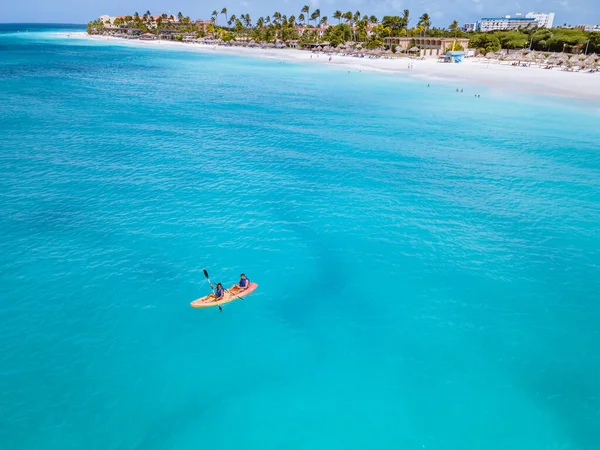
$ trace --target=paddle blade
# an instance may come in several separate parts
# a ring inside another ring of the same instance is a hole
[[[208,279],[209,277],[208,273],[206,269],[204,269],[203,272],[206,278]]]

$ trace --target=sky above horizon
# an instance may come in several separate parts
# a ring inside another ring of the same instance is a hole
[[[500,17],[520,12],[524,14],[530,11],[555,12],[555,25],[568,24],[600,24],[600,8],[597,0],[429,0],[313,0],[309,3],[305,0],[222,0],[202,3],[190,0],[105,0],[101,1],[81,0],[23,0],[19,2],[2,1],[0,5],[0,22],[27,23],[35,22],[50,23],[87,23],[103,14],[114,15],[132,14],[137,11],[142,14],[149,9],[153,14],[167,12],[175,14],[180,11],[194,19],[200,18],[205,19],[209,18],[212,11],[227,8],[229,14],[249,13],[253,21],[260,16],[272,15],[276,11],[289,15],[293,14],[298,16],[303,4],[311,4],[311,9],[319,7],[322,16],[329,16],[330,22],[336,23],[332,16],[335,10],[352,11],[360,10],[361,14],[375,15],[380,18],[385,15],[399,15],[405,9],[409,9],[411,14],[411,26],[415,24],[421,14],[426,11],[431,17],[433,26],[446,27],[455,19],[462,23],[475,21],[483,17]]]

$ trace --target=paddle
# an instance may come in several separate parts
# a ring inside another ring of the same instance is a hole
[[[232,295],[238,298],[239,299],[244,300],[244,299],[236,294],[230,290],[227,289],[223,289],[227,292],[228,292]]]
[[[209,277],[208,273],[206,269],[203,270],[205,276],[211,287],[212,290],[212,283]],[[219,311],[222,311],[222,307],[219,305],[217,300],[215,300],[219,309]]]

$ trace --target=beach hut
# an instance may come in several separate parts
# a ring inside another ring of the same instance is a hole
[[[587,57],[583,60],[583,63],[587,65],[587,64],[591,64],[593,65],[595,61],[595,58],[591,57],[591,55]]]
[[[524,56],[524,60],[531,63],[531,62],[535,62],[537,59],[537,55],[533,52],[531,52],[525,55]]]
[[[420,51],[419,47],[415,46],[414,46],[408,50],[411,53],[416,53],[420,52]]]

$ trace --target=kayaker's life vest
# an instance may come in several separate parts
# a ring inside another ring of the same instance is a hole
[[[239,284],[241,288],[242,287],[247,287],[249,282],[249,281],[246,277],[245,279],[241,279]]]
[[[218,297],[222,297],[224,292],[223,288],[217,288],[216,292],[216,296]]]

